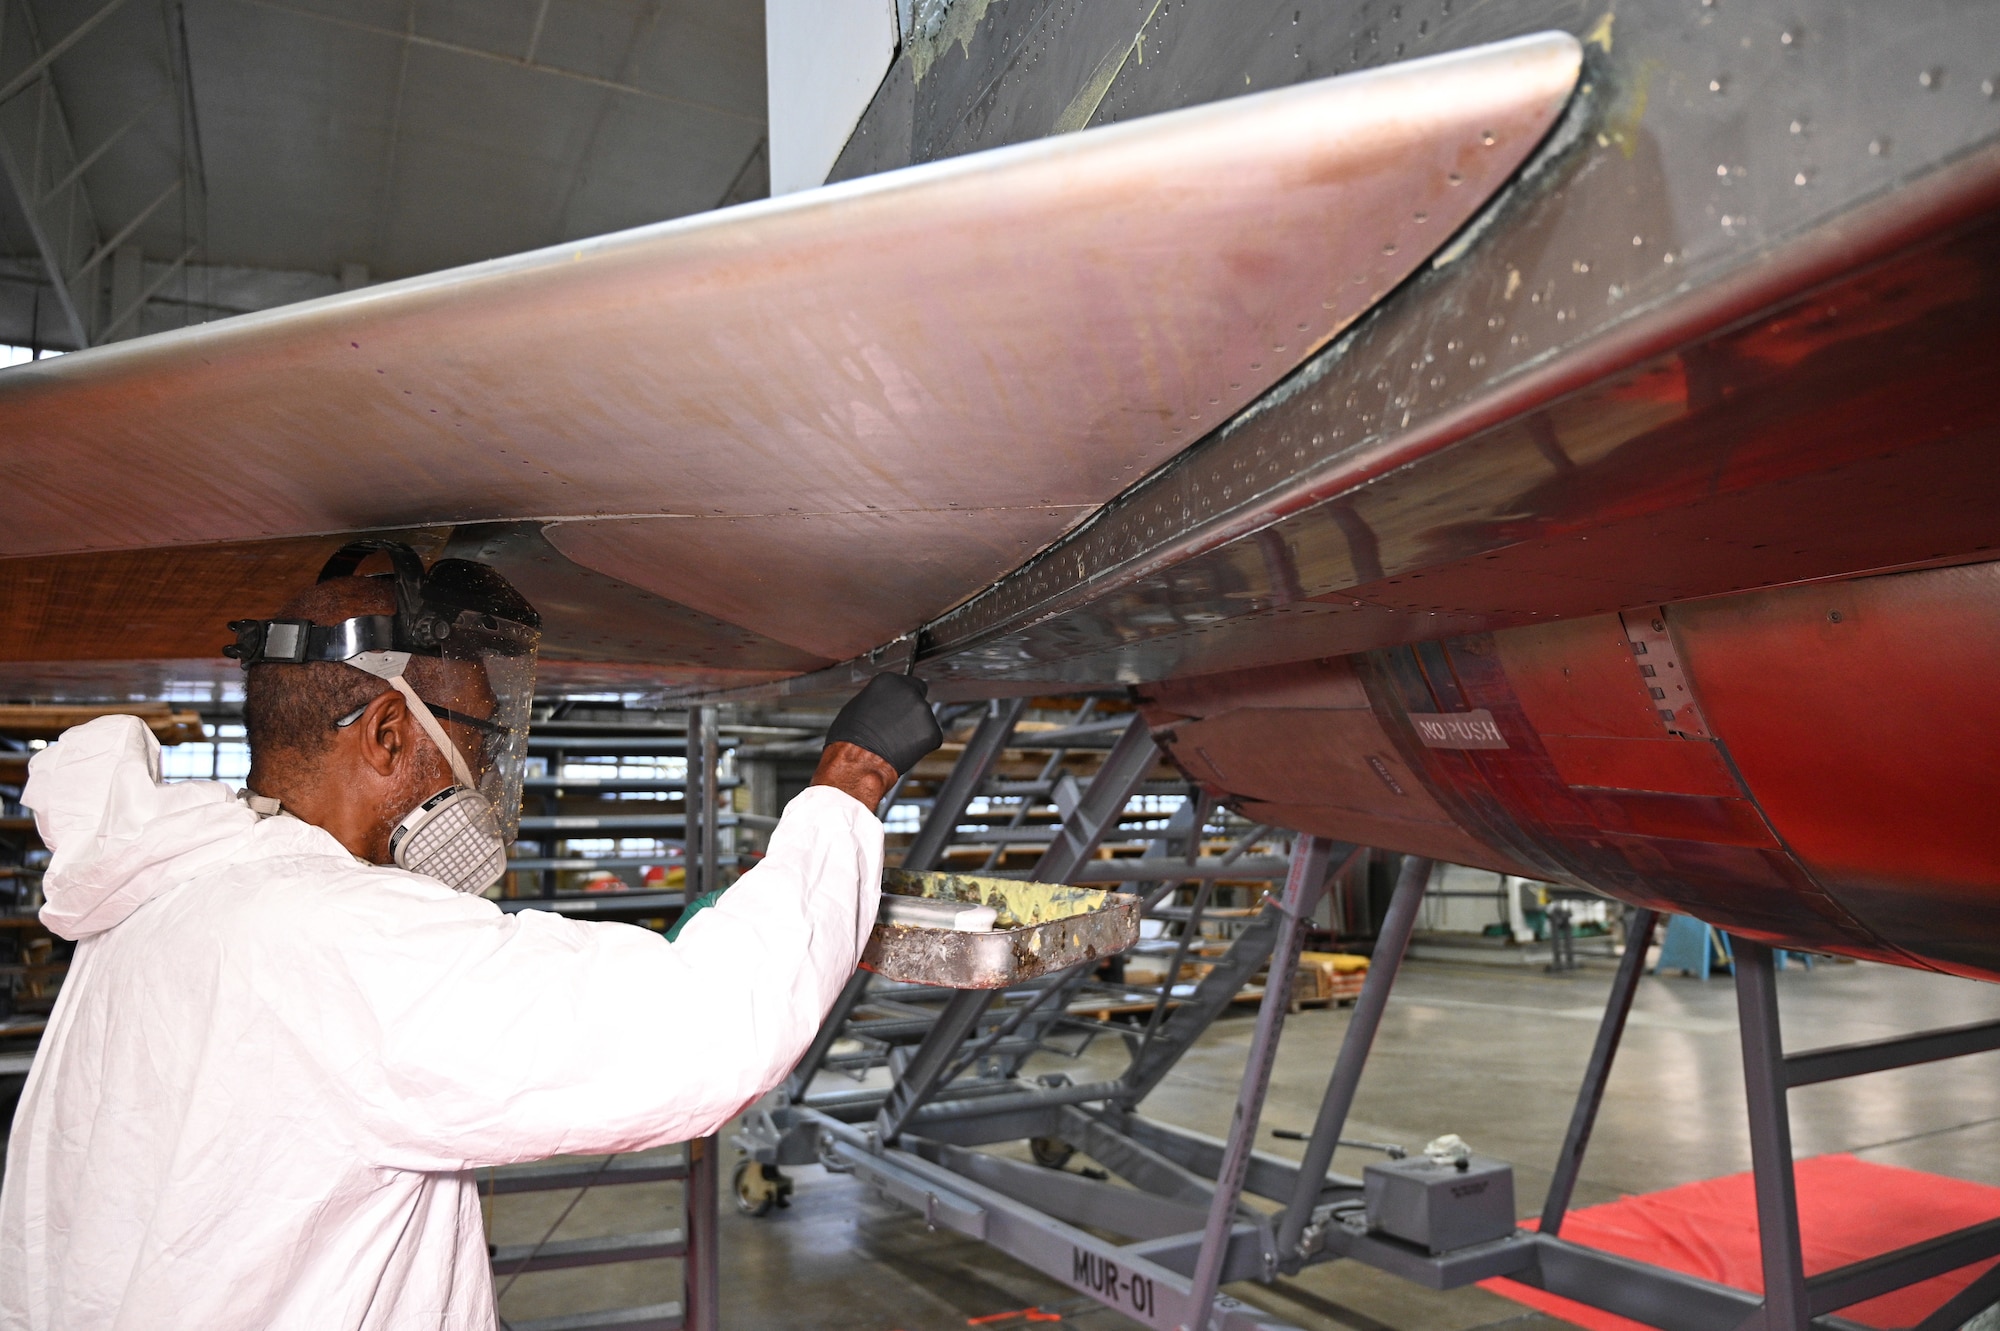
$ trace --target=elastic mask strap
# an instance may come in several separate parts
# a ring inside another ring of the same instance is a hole
[[[478,788],[460,751],[431,713],[428,706],[400,674],[389,678],[388,682],[403,695],[410,705],[409,710],[438,748],[448,759],[455,779],[459,785],[474,791]]]

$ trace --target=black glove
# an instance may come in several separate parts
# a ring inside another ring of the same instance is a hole
[[[902,775],[943,743],[943,734],[927,702],[927,685],[917,678],[883,673],[874,677],[839,713],[826,734],[826,743],[848,742],[883,758]]]

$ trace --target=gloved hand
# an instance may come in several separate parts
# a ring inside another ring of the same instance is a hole
[[[849,742],[886,760],[900,776],[943,743],[943,734],[927,702],[927,685],[921,680],[905,675],[881,674],[875,677],[841,709],[827,733],[826,743]]]

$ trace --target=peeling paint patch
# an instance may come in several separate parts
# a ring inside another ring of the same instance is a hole
[[[921,24],[912,24],[915,29],[907,43],[915,82],[921,84],[930,69],[956,43],[967,58],[971,57],[970,42],[994,0],[949,0],[941,15],[930,11]]]

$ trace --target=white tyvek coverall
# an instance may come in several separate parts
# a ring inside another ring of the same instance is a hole
[[[811,787],[788,805],[766,857],[671,945],[650,931],[529,911],[513,916],[415,873],[358,863],[325,831],[288,816],[258,818],[221,783],[160,784],[158,743],[135,718],[105,717],[73,730],[32,760],[25,797],[53,854],[43,921],[80,944],[19,1106],[0,1195],[0,1325],[10,1329],[493,1328],[496,1318],[474,1168],[565,1153],[625,1151],[707,1135],[776,1083],[801,1054],[857,961],[877,904],[883,830],[871,811],[835,788]]]

